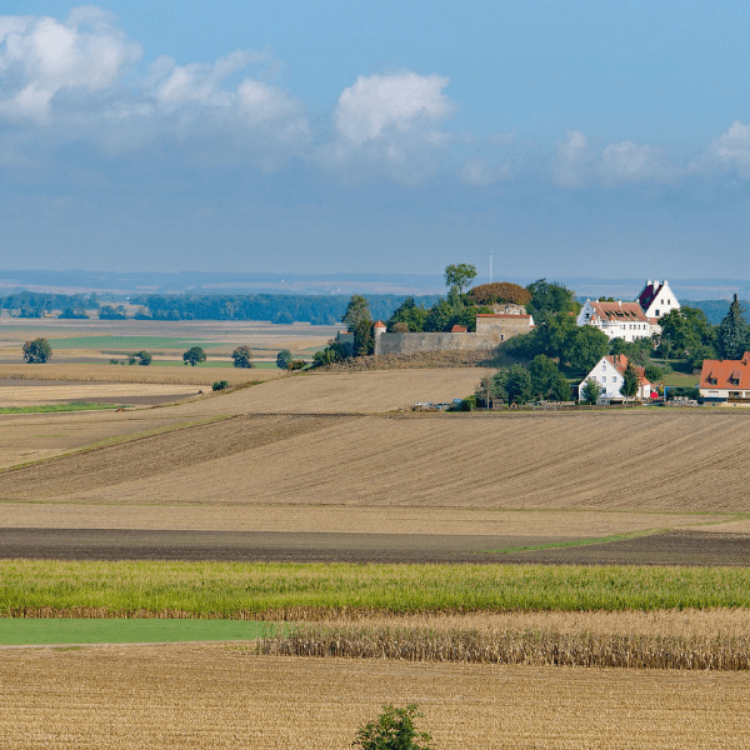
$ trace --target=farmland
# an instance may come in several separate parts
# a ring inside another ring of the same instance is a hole
[[[70,651],[48,649],[0,651],[0,731],[8,746],[60,750],[71,748],[234,748],[240,746],[278,750],[294,747],[327,750],[350,747],[356,728],[377,714],[382,703],[418,703],[426,715],[419,724],[432,732],[437,750],[498,748],[588,748],[595,750],[669,750],[700,747],[735,749],[747,743],[746,713],[750,687],[746,674],[512,667],[255,656],[240,649],[217,645],[113,646]]]
[[[632,700],[631,720],[643,727],[643,747],[738,746],[747,736],[724,705],[740,706],[749,698],[750,510],[747,499],[750,414],[737,410],[638,410],[578,413],[415,414],[409,410],[414,401],[448,401],[471,394],[486,369],[466,367],[317,372],[286,376],[276,369],[238,370],[227,366],[234,342],[225,329],[158,324],[146,335],[161,336],[158,359],[177,365],[186,341],[215,343],[205,351],[223,367],[115,366],[106,363],[144,341],[112,342],[116,336],[144,336],[143,330],[102,329],[83,320],[90,328],[55,330],[63,344],[49,365],[27,366],[0,351],[0,377],[8,406],[63,404],[75,399],[130,404],[126,411],[0,414],[0,608],[5,616],[56,617],[242,618],[299,623],[287,634],[240,646],[97,647],[74,651],[1,651],[2,691],[28,673],[27,687],[0,710],[0,732],[26,732],[26,747],[42,742],[29,717],[34,710],[56,731],[44,742],[48,747],[101,746],[99,696],[121,696],[107,715],[114,747],[227,746],[264,734],[256,747],[347,747],[357,724],[371,717],[382,702],[419,702],[439,747],[484,747],[490,734],[496,747],[639,747],[620,722],[599,723]],[[290,694],[318,731],[283,717]],[[179,726],[163,722],[171,704],[187,707]],[[668,716],[635,701],[662,706],[664,693],[675,697]],[[221,710],[242,703],[241,717],[221,724]],[[220,378],[242,387],[211,394],[210,383]],[[72,698],[44,703],[53,682]],[[139,683],[167,696],[147,706]],[[697,723],[688,711],[704,711],[715,699],[717,712]],[[551,669],[548,664],[590,665],[588,669]],[[601,672],[595,664],[639,668]],[[677,673],[708,668],[742,673]],[[301,336],[297,353],[315,345]],[[147,717],[130,730],[129,717]],[[261,361],[260,337],[252,347]]]

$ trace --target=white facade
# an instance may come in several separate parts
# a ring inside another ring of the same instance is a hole
[[[637,303],[620,301],[611,303],[587,300],[583,306],[576,321],[578,326],[591,325],[604,332],[610,339],[621,338],[628,342],[651,337],[651,327],[647,318]]]
[[[679,310],[680,306],[679,302],[669,286],[668,281],[648,280],[644,288],[638,296],[638,301],[648,319],[659,319],[673,310]]]
[[[583,400],[583,390],[587,381],[591,379],[598,383],[602,390],[597,403],[608,402],[612,400],[624,400],[621,390],[624,383],[623,371],[627,366],[627,358],[623,357],[620,361],[620,366],[618,367],[614,356],[604,356],[580,383],[578,387],[578,394],[579,400]],[[642,377],[636,398],[643,400],[650,400],[651,384]]]

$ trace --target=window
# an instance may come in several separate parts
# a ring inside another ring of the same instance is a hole
[[[612,376],[611,381],[613,382],[617,382],[617,378],[616,376]]]
[[[656,309],[655,312],[655,317],[659,317],[660,316],[660,312],[659,309]]]

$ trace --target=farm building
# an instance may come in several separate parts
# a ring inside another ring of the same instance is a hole
[[[700,377],[699,390],[701,397],[706,401],[716,403],[750,403],[750,352],[745,352],[741,360],[704,360]]]
[[[613,401],[624,401],[625,397],[621,394],[621,389],[624,383],[624,374],[628,364],[628,358],[624,355],[610,355],[603,357],[581,382],[578,387],[579,399],[582,399],[583,388],[590,378],[599,384],[601,388],[601,392],[598,403],[609,403]],[[644,368],[637,366],[633,366],[639,378],[639,387],[636,399],[647,400],[651,398],[652,390],[652,385],[645,376]]]

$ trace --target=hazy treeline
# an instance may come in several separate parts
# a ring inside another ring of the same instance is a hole
[[[181,320],[267,320],[277,323],[307,322],[320,325],[335,325],[341,321],[350,298],[345,296],[283,295],[260,294],[242,295],[226,295],[222,294],[202,295],[185,294],[181,295],[143,295],[130,298],[131,303],[142,306],[150,316],[156,319]],[[366,295],[374,318],[387,319],[404,300],[405,295]],[[432,304],[438,299],[437,295],[419,297],[420,302]]]

